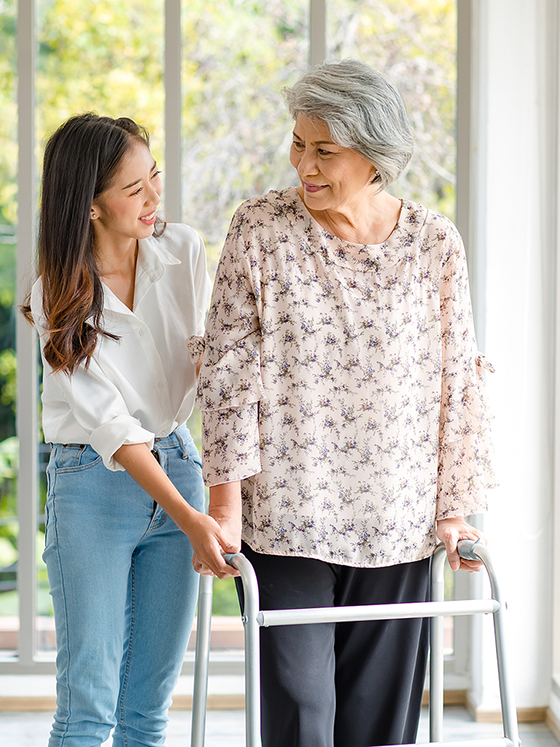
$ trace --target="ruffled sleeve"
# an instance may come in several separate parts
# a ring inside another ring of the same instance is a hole
[[[238,213],[234,219],[224,246],[217,272],[204,340],[204,349],[198,385],[196,403],[202,413],[203,472],[206,485],[212,485],[243,479],[261,471],[258,419],[260,400],[265,397],[261,375],[260,354],[261,333],[257,301],[259,283],[248,259],[240,225],[242,221]]]
[[[454,516],[467,516],[487,510],[486,490],[497,486],[492,462],[493,454],[490,429],[491,420],[485,392],[484,372],[494,373],[493,367],[476,349],[468,285],[466,262],[463,248],[460,242],[444,266],[440,287],[441,297],[442,341],[442,391],[439,437],[437,506],[436,519],[442,519]]]

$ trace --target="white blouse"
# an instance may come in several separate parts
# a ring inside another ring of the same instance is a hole
[[[119,341],[100,336],[88,369],[82,363],[72,375],[53,371],[43,358],[43,429],[46,442],[90,444],[103,458],[104,464],[111,470],[123,469],[112,457],[122,444],[147,443],[151,449],[155,438],[166,436],[187,420],[193,408],[196,380],[195,365],[191,362],[186,343],[187,337],[203,333],[205,316],[211,288],[206,268],[204,244],[193,228],[179,224],[168,224],[162,237],[139,240],[133,312],[105,286],[102,325],[105,330],[119,336]],[[42,307],[42,283],[40,277],[32,289],[31,304],[32,312],[39,334],[45,333],[45,323]]]
[[[205,480],[210,485],[242,479],[244,540],[257,552],[309,557],[345,565],[375,568],[429,557],[436,543],[435,519],[485,511],[485,489],[493,484],[489,455],[481,369],[488,366],[475,347],[465,258],[460,235],[448,219],[415,203],[404,201],[399,222],[391,236],[381,245],[355,245],[330,235],[311,217],[294,187],[246,201],[234,216],[219,264],[207,326],[197,402],[203,413],[203,457]]]

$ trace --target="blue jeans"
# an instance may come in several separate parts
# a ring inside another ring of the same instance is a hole
[[[114,726],[113,747],[155,746],[164,744],[168,709],[181,666],[192,624],[198,589],[198,576],[191,566],[192,548],[187,537],[127,472],[106,470],[100,456],[88,445],[53,445],[47,473],[48,485],[45,559],[54,607],[57,642],[57,709],[48,747],[95,747],[105,742]],[[155,441],[154,451],[162,467],[188,503],[198,510],[204,510],[204,494],[199,454],[185,425],[169,436]]]

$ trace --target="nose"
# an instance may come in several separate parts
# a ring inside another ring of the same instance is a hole
[[[301,177],[315,175],[319,172],[315,153],[312,150],[306,149],[301,155],[297,168],[298,173]]]
[[[161,200],[160,193],[155,187],[154,185],[150,184],[150,190],[146,194],[146,204],[155,203],[155,205],[159,204],[160,200]]]

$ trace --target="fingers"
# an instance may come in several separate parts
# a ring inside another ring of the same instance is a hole
[[[483,563],[480,561],[467,560],[460,558],[460,564],[459,569],[472,573],[480,571],[483,567]]]
[[[239,576],[239,571],[226,563],[222,552],[212,552],[208,548],[199,555],[197,553],[193,554],[192,564],[195,571],[202,575],[210,575],[221,579]]]

